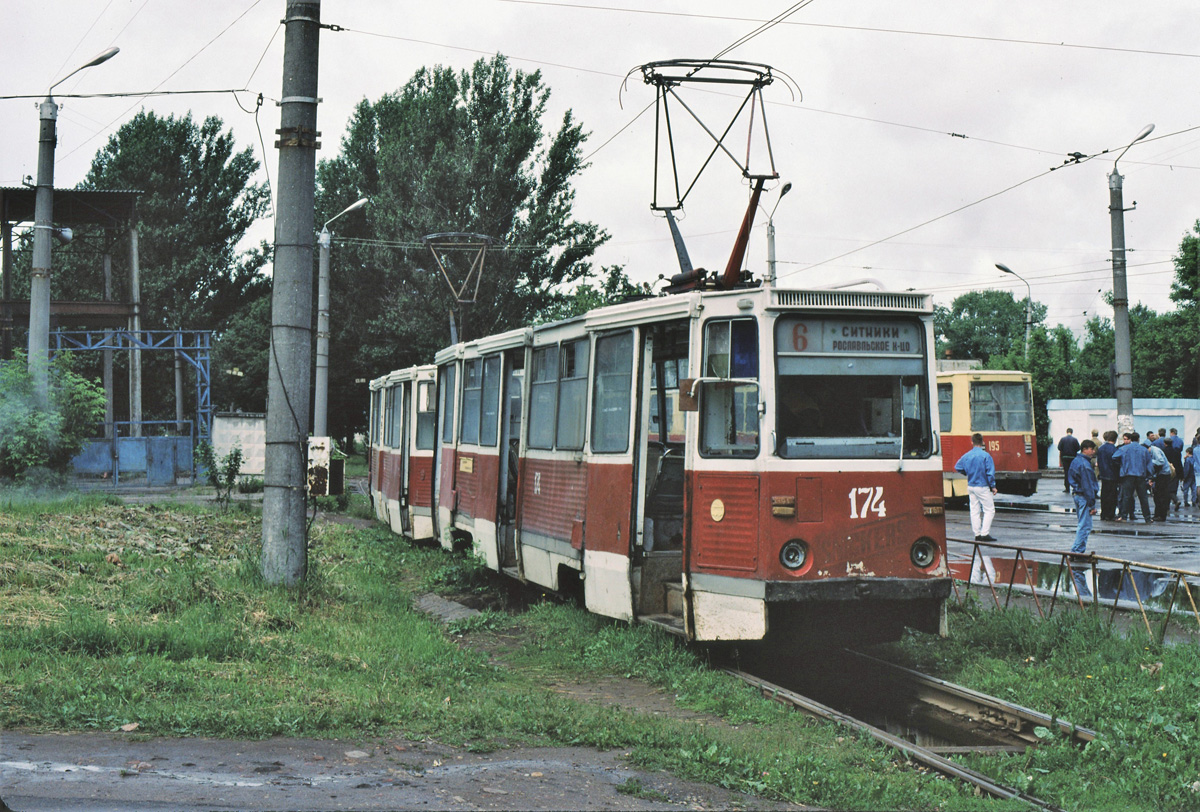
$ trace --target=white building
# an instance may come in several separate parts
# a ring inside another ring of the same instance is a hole
[[[1080,441],[1090,438],[1093,429],[1099,430],[1101,437],[1106,430],[1117,430],[1116,398],[1097,398],[1093,399],[1050,399],[1047,404],[1052,442],[1048,452],[1047,466],[1053,468],[1060,465],[1057,443],[1066,433],[1068,427],[1073,429],[1074,436]],[[1148,431],[1175,428],[1188,446],[1200,422],[1200,399],[1178,398],[1133,398],[1134,428],[1144,439]]]

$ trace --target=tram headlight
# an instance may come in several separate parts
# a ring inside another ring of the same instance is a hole
[[[913,564],[920,569],[926,569],[935,564],[938,558],[938,549],[936,544],[933,540],[926,537],[921,537],[912,546],[910,553],[910,557]]]
[[[787,542],[781,549],[779,557],[781,563],[786,569],[795,571],[800,569],[805,565],[808,560],[808,547],[802,540],[794,539]]]

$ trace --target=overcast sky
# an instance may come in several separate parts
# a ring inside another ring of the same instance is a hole
[[[812,0],[724,56],[768,65],[795,81],[795,97],[782,77],[764,91],[775,166],[781,178],[762,199],[769,212],[784,181],[794,185],[775,213],[780,285],[818,287],[870,277],[893,289],[928,289],[945,305],[967,290],[999,287],[1024,298],[1025,285],[993,268],[1003,262],[1030,281],[1034,299],[1049,305],[1049,320],[1079,332],[1088,315],[1112,316],[1101,295],[1112,287],[1107,175],[1117,154],[1150,122],[1156,131],[1122,158],[1126,212],[1130,300],[1170,310],[1171,260],[1183,235],[1200,216],[1200,115],[1194,99],[1200,61],[1195,4],[1186,0],[1079,3],[846,0]],[[590,167],[577,182],[576,215],[607,228],[613,239],[597,255],[598,265],[621,263],[636,282],[679,271],[665,221],[651,212],[654,136],[653,89],[627,72],[650,61],[712,57],[794,6],[788,2],[513,0],[325,0],[321,20],[346,30],[321,33],[318,126],[323,135],[319,159],[335,156],[354,104],[400,88],[419,67],[437,64],[462,68],[499,51],[524,71],[540,70],[551,92],[549,127],[570,107],[589,132]],[[5,46],[0,52],[1,95],[43,95],[50,84],[112,44],[121,54],[60,84],[56,186],[75,186],[111,133],[139,110],[221,117],[243,147],[252,146],[275,177],[283,42],[284,0],[42,0],[34,4],[5,0]],[[748,185],[728,157],[717,156],[685,202],[681,225],[694,265],[723,269],[748,199]],[[37,99],[0,99],[0,185],[14,186],[37,171]],[[710,128],[724,129],[740,96],[684,88],[683,95]],[[679,114],[675,139],[686,158],[711,148],[707,134]],[[766,271],[766,214],[759,210],[746,265],[758,275]],[[69,94],[233,90],[248,92],[116,98],[71,98]],[[729,138],[734,152],[745,155],[748,122],[742,117]],[[1071,153],[1094,154],[1110,154],[1048,173]],[[253,102],[260,92],[267,100],[255,119]],[[270,240],[268,222],[255,235]]]

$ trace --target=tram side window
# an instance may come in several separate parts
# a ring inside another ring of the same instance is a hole
[[[949,433],[952,429],[952,408],[953,404],[952,400],[953,388],[953,384],[938,384],[937,388],[939,415],[939,430],[944,433]]]
[[[706,382],[700,393],[701,428],[700,449],[704,456],[754,457],[758,454],[759,440],[758,385],[736,382]],[[705,349],[703,375],[708,378],[758,379],[758,346],[756,321],[748,319],[710,321],[705,328]]]
[[[383,426],[383,444],[387,447],[395,447],[394,436],[394,424],[393,415],[395,403],[395,387],[388,387],[385,391],[384,403]]]
[[[460,434],[460,442],[468,444],[478,444],[479,438],[479,426],[482,389],[482,363],[480,359],[466,361],[464,365],[462,411]]]
[[[632,331],[597,338],[593,408],[592,451],[600,453],[622,453],[628,450],[629,444],[631,394],[633,359],[632,355],[633,343]]]
[[[454,439],[454,403],[456,379],[456,366],[452,363],[442,368],[442,408],[441,412],[443,421],[442,440],[443,444],[452,444]]]
[[[499,402],[501,370],[502,370],[501,355],[488,356],[484,361],[483,371],[480,434],[479,443],[483,446],[493,447],[497,445],[498,435]]]
[[[432,381],[421,381],[417,385],[416,449],[433,449],[436,430],[436,414],[434,392],[434,385]]]
[[[380,390],[376,389],[371,394],[370,417],[370,434],[369,441],[372,446],[380,444],[379,430],[378,426],[380,418]]]
[[[1028,384],[1021,382],[972,382],[970,388],[970,406],[972,430],[977,432],[988,431],[1033,431],[1032,406]]]
[[[559,365],[558,345],[553,345],[534,350],[532,358],[532,372],[529,417],[528,445],[533,448],[550,449],[554,444],[554,429],[556,422],[557,392]]]
[[[560,380],[556,442],[556,447],[560,449],[578,450],[584,447],[589,343],[586,338],[568,343],[564,341],[561,351],[562,367]]]
[[[389,400],[394,403],[391,414],[391,424],[389,432],[391,438],[390,447],[399,448],[405,443],[404,430],[404,412],[407,406],[404,401],[403,394],[405,390],[403,384],[399,384],[389,389],[390,395]]]

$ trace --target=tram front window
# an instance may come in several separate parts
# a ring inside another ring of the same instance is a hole
[[[1034,425],[1029,385],[1024,382],[972,382],[970,388],[971,431],[1016,431],[1033,432]]]
[[[858,320],[849,318],[825,318],[783,317],[777,321],[776,451],[779,456],[794,459],[816,459],[928,457],[932,448],[929,411],[929,397],[922,327],[919,322]]]

